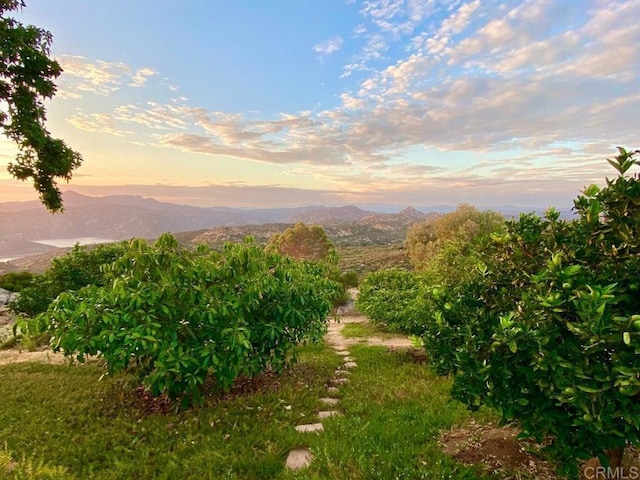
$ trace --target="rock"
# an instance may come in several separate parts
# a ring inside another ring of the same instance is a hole
[[[326,405],[335,405],[339,403],[340,401],[339,399],[335,398],[326,397],[324,398],[320,398],[320,402],[321,402]]]
[[[315,423],[313,424],[307,424],[299,425],[295,427],[296,431],[303,433],[314,432],[319,432],[324,430],[322,423]]]
[[[286,461],[286,467],[292,470],[297,470],[308,467],[313,460],[313,456],[309,449],[296,449],[289,452]]]
[[[2,307],[9,303],[14,299],[17,294],[3,288],[0,288],[0,307]]]
[[[357,363],[352,361],[350,361],[343,364],[343,368],[347,368],[348,369],[357,367]]]
[[[340,415],[342,414],[338,411],[334,410],[331,410],[327,411],[319,411],[318,414],[318,418],[323,419],[338,415]]]
[[[336,316],[354,316],[359,314],[355,306],[355,301],[352,299],[350,299],[345,302],[345,304],[338,307],[336,311]]]

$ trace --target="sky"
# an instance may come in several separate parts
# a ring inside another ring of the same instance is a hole
[[[48,129],[84,156],[83,165],[62,188],[88,195],[133,194],[170,202],[203,206],[260,207],[311,205],[454,205],[465,202],[481,206],[569,207],[580,190],[615,173],[604,159],[616,155],[615,147],[639,148],[638,115],[640,104],[640,0],[184,0],[27,0],[26,8],[16,16],[21,22],[45,28],[53,34],[52,54],[63,67],[56,96],[47,103]],[[36,199],[32,185],[12,179],[5,169],[16,150],[3,136],[0,142],[0,202]]]

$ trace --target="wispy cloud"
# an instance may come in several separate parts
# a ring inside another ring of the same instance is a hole
[[[313,46],[313,50],[317,53],[322,57],[330,55],[335,52],[339,51],[343,44],[343,39],[339,35],[335,35],[329,39]]]
[[[157,75],[157,72],[149,68],[144,68],[135,72],[131,80],[130,86],[141,87],[145,85],[149,77],[152,76]]]
[[[66,99],[77,99],[88,93],[105,96],[114,93],[125,86],[138,87],[143,87],[151,76],[158,75],[155,71],[149,68],[134,70],[131,66],[121,62],[93,61],[81,56],[64,55],[57,59],[63,68],[63,74],[61,78],[57,96]]]
[[[256,115],[205,109],[181,99],[116,104],[110,113],[79,113],[70,120],[77,128],[123,135],[136,131],[135,142],[187,152],[302,168],[309,174],[349,192],[425,192],[447,198],[467,194],[532,196],[544,188],[559,195],[573,185],[576,189],[601,176],[601,159],[611,151],[612,143],[631,146],[637,141],[637,112],[639,108],[640,36],[635,20],[640,17],[640,0],[587,2],[589,9],[579,2],[528,0],[517,3],[490,1],[425,1],[373,0],[361,3],[362,23],[355,32],[363,47],[344,69],[344,76],[359,71],[363,76],[352,90],[339,93],[338,107],[312,112],[290,112],[256,120]],[[104,95],[139,78],[142,85],[157,72],[116,63],[92,62],[74,57],[68,62],[79,92],[84,88]],[[470,169],[439,164],[439,154],[463,152],[479,157],[477,167]],[[313,47],[319,55],[330,55],[341,48],[344,40],[337,36]],[[400,42],[409,48],[393,60],[384,57],[393,43]],[[399,161],[408,151],[428,152],[418,160]],[[495,185],[504,185],[499,194]]]

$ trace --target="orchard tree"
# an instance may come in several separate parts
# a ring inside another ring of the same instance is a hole
[[[19,150],[15,162],[8,165],[8,171],[16,178],[23,181],[31,179],[42,203],[52,212],[63,211],[61,194],[55,178],[70,180],[73,171],[80,166],[82,159],[80,154],[72,150],[61,140],[52,137],[45,126],[46,114],[44,100],[53,97],[56,91],[54,80],[63,72],[58,62],[50,58],[51,32],[31,25],[26,26],[9,15],[25,6],[24,0],[0,0],[0,125],[5,135],[17,144]]]
[[[529,213],[507,223],[505,233],[493,235],[483,248],[475,272],[469,269],[469,277],[446,287],[434,286],[429,297],[432,321],[428,323],[425,346],[441,371],[454,374],[453,396],[474,408],[484,405],[495,409],[506,423],[513,422],[521,426],[523,434],[539,441],[551,441],[546,448],[560,461],[560,472],[578,478],[577,460],[597,456],[605,463],[618,468],[625,446],[640,444],[640,187],[640,177],[628,173],[637,162],[635,154],[621,148],[616,159],[609,161],[619,175],[607,180],[604,189],[592,184],[574,202],[577,218],[570,222],[561,220],[557,211],[549,210],[543,219]]]
[[[272,236],[269,241],[266,247],[268,251],[276,251],[281,254],[286,255],[298,260],[322,261],[326,259],[331,259],[337,255],[333,244],[326,234],[323,228],[317,225],[308,226],[303,223],[297,223],[295,226],[288,228],[283,232]]]
[[[500,213],[490,210],[479,211],[476,207],[469,204],[460,204],[455,211],[433,220],[416,223],[409,229],[405,243],[405,248],[412,264],[419,268],[423,268],[427,262],[434,257],[447,241],[456,240],[466,242],[473,242],[480,238],[495,232],[502,228],[505,221]]]

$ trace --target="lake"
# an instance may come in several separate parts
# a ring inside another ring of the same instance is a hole
[[[78,237],[76,238],[56,239],[52,239],[32,240],[33,242],[42,244],[49,245],[60,248],[73,247],[77,243],[81,245],[86,245],[104,243],[111,243],[116,241],[116,240],[97,237]]]

